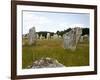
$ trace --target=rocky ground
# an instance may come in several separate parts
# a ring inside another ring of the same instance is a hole
[[[44,58],[42,58],[38,60],[37,60],[34,62],[33,63],[30,67],[29,65],[28,68],[51,68],[60,67],[64,67],[64,65],[60,63],[56,60],[48,57]]]

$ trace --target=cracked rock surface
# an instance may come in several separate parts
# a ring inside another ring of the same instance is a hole
[[[66,67],[64,65],[60,63],[55,59],[53,59],[48,57],[46,58],[42,58],[38,60],[35,61],[35,63],[34,61],[32,65],[27,68],[49,68],[62,67]]]

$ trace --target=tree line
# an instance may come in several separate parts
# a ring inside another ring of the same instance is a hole
[[[73,29],[69,28],[68,29],[61,31],[58,30],[56,33],[52,32],[45,31],[35,32],[40,36],[41,35],[45,37],[47,36],[47,33],[50,33],[50,36],[53,36],[55,34],[62,36],[64,36],[62,35],[72,30]],[[89,35],[89,28],[82,28],[82,36],[86,34]]]
[[[53,32],[43,31],[36,32],[40,37],[41,35],[45,37],[46,39],[47,33],[50,33],[50,36],[54,36],[52,35],[56,34],[62,36],[64,36],[62,35],[72,30],[72,28],[69,28],[65,30],[60,31],[58,30],[57,29],[56,33]],[[86,34],[89,35],[89,28],[82,28],[82,36]],[[27,34],[24,35],[27,36]]]

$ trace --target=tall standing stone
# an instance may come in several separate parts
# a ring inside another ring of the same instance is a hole
[[[47,39],[50,39],[50,33],[47,33],[47,37],[46,35]]]
[[[32,27],[29,31],[29,44],[32,45],[32,44],[35,45],[36,43],[36,38],[37,40],[36,36],[37,38],[36,34],[35,27]]]
[[[64,44],[64,48],[67,49],[75,50],[78,42],[80,38],[82,33],[82,29],[78,27],[74,28],[70,31],[64,34],[63,37]]]

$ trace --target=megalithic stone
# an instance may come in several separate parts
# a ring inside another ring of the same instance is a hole
[[[75,50],[78,42],[80,38],[82,33],[82,29],[78,27],[74,28],[72,28],[72,30],[68,32],[63,35],[64,47],[66,49],[68,49]]]
[[[37,37],[36,34],[35,27],[32,27],[29,31],[29,36],[28,37],[29,41],[29,45],[33,45],[31,44],[35,45],[36,43],[37,38],[35,37]]]
[[[58,35],[56,34],[54,34],[53,37],[53,39],[58,39]]]
[[[50,33],[47,33],[47,37],[46,35],[47,39],[50,39]]]

